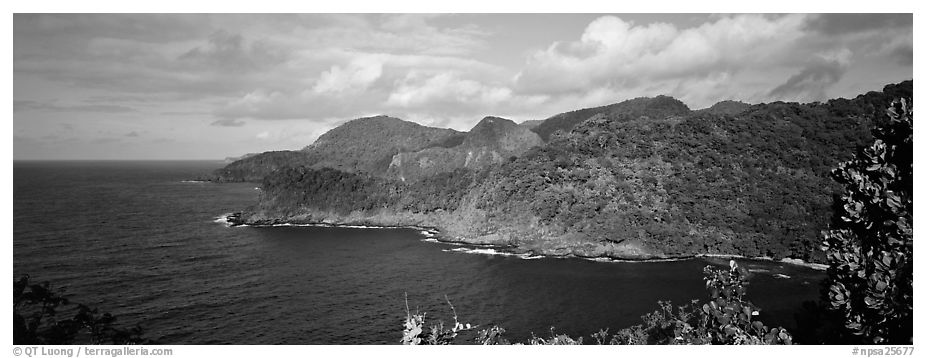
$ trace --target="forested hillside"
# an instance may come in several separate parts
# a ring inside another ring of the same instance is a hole
[[[419,150],[428,147],[445,145],[462,140],[462,135],[455,130],[429,127],[387,116],[375,116],[355,119],[333,129],[319,137],[314,143],[299,151],[281,151],[267,152],[243,158],[215,171],[213,181],[261,181],[265,176],[278,169],[305,166],[317,168],[334,168],[348,172],[363,172],[381,175],[385,173],[394,155],[400,152]]]
[[[299,151],[272,151],[248,156],[244,158],[236,160],[222,168],[215,171],[211,180],[223,182],[261,181],[268,174],[279,169],[284,168],[308,165],[312,164],[304,153]]]
[[[751,105],[743,102],[727,100],[728,101],[722,101],[715,104],[708,108],[703,109],[698,111],[717,114],[736,115],[745,111],[748,110]]]
[[[456,136],[460,132],[450,129],[428,127],[389,116],[377,116],[352,120],[323,134],[319,139],[303,150],[315,167],[327,167],[352,172],[356,171],[377,174],[381,174],[386,171],[393,156],[401,152],[414,151],[433,146],[440,145]]]
[[[499,164],[521,155],[529,149],[544,144],[539,136],[528,128],[520,126],[511,120],[497,117],[485,117],[468,132],[462,134],[458,142],[428,148],[418,151],[403,152],[395,155],[390,163],[387,177],[403,180],[415,180],[440,173],[450,172],[461,168],[478,170],[491,165]]]
[[[689,111],[685,105],[669,97],[641,98],[606,107],[569,127],[562,119],[554,128],[570,128],[569,132],[552,137],[551,141],[503,164],[478,170],[459,169],[409,183],[361,173],[348,173],[330,169],[290,168],[265,178],[261,203],[243,216],[245,221],[293,220],[436,226],[447,235],[467,241],[502,243],[541,253],[642,258],[714,253],[812,259],[832,209],[832,198],[838,189],[827,174],[839,162],[847,159],[855,148],[871,140],[872,115],[877,108],[885,108],[895,96],[912,97],[912,80],[851,99],[808,104],[778,103],[753,105],[734,115],[726,111]]]
[[[558,114],[545,120],[538,125],[532,128],[544,141],[549,141],[551,136],[558,132],[565,134],[578,124],[597,114],[613,115],[634,118],[642,116],[660,117],[670,115],[682,115],[690,112],[689,108],[683,103],[671,97],[665,96],[658,96],[654,98],[641,97],[605,106],[584,109]]]
[[[496,117],[485,117],[468,132],[428,127],[396,118],[384,116],[376,116],[350,121],[322,135],[316,142],[300,151],[276,151],[247,156],[215,171],[213,181],[248,181],[259,182],[267,175],[276,170],[304,166],[315,168],[332,168],[347,172],[360,172],[393,179],[415,181],[421,178],[462,168],[477,169],[505,162],[512,157],[521,155],[529,149],[544,144],[539,136],[528,128],[507,119]]]

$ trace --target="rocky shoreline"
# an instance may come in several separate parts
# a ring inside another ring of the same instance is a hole
[[[703,254],[672,256],[666,255],[616,255],[611,252],[607,252],[603,254],[593,254],[587,250],[578,250],[572,247],[546,248],[536,249],[506,242],[486,242],[485,240],[460,238],[444,234],[440,228],[431,226],[415,225],[385,225],[367,222],[338,222],[329,220],[317,221],[273,219],[264,219],[249,221],[240,212],[223,215],[225,223],[231,227],[279,227],[292,226],[371,229],[409,229],[418,231],[427,238],[442,243],[467,245],[502,250],[506,253],[531,257],[576,258],[604,262],[655,262],[678,261],[698,258],[715,259],[744,259],[779,263],[811,268],[817,270],[826,270],[827,264],[805,262],[800,259],[786,258],[778,260],[768,257],[748,257],[732,254]]]

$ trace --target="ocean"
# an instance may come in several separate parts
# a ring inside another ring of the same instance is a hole
[[[497,254],[496,250],[436,242],[414,229],[325,228],[321,227],[228,227],[215,219],[256,203],[259,192],[253,183],[214,183],[190,181],[224,165],[222,161],[14,161],[13,279],[28,273],[33,281],[50,281],[53,287],[62,288],[71,299],[116,315],[118,326],[142,325],[148,338],[167,344],[397,344],[407,310],[427,313],[428,322],[453,322],[448,298],[462,323],[504,326],[508,338],[520,341],[554,332],[587,337],[604,327],[614,331],[641,322],[640,315],[656,310],[659,299],[681,304],[706,297],[702,275],[703,266],[724,261],[696,259],[664,262],[601,262],[572,258],[532,258]],[[742,260],[755,274],[750,281],[748,297],[761,308],[763,321],[791,327],[802,302],[817,299],[824,272],[781,263]]]

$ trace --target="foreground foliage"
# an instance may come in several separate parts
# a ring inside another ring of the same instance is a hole
[[[830,264],[824,297],[825,304],[843,328],[841,340],[867,344],[912,344],[913,296],[913,154],[912,101],[901,99],[893,102],[888,112],[889,122],[875,130],[873,143],[861,149],[852,160],[843,163],[833,170],[833,177],[845,187],[845,192],[838,200],[831,229],[824,233],[827,259]]]
[[[748,271],[732,262],[729,270],[722,270],[709,266],[704,268],[705,282],[709,295],[707,302],[699,306],[696,299],[689,305],[673,307],[670,302],[659,302],[660,310],[643,316],[644,323],[619,331],[610,341],[614,344],[792,344],[792,338],[786,329],[766,327],[760,320],[755,319],[760,309],[745,298]]]
[[[41,284],[29,284],[29,276],[24,276],[13,283],[13,344],[45,344],[56,345],[80,343],[120,345],[150,343],[142,337],[142,329],[138,326],[126,329],[120,328],[114,325],[116,318],[108,313],[100,313],[97,309],[81,304],[72,302],[59,291],[52,290],[48,281]],[[65,314],[69,314],[69,318],[58,318]]]
[[[759,309],[745,299],[747,271],[731,261],[730,270],[723,270],[708,266],[704,269],[704,280],[709,296],[705,304],[698,306],[698,300],[692,301],[691,305],[675,307],[669,302],[659,302],[660,309],[642,317],[644,323],[623,329],[611,336],[606,329],[591,335],[595,343],[620,345],[639,344],[792,344],[792,338],[789,332],[782,328],[770,328],[755,318]],[[453,328],[447,329],[442,322],[426,327],[425,314],[407,312],[401,343],[411,345],[434,344],[453,344],[456,337],[468,331],[476,331],[470,342],[488,345],[513,343],[504,337],[505,329],[495,325],[478,331],[477,326],[459,324],[455,311]],[[545,338],[534,336],[525,343],[533,345],[577,345],[585,343],[583,337],[573,338],[564,334],[557,334],[551,327],[550,336]]]

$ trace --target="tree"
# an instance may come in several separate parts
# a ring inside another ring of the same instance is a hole
[[[824,233],[824,248],[829,264],[828,277],[824,284],[823,300],[827,309],[845,326],[842,341],[872,344],[912,344],[913,276],[913,177],[912,100],[899,99],[893,102],[887,112],[889,121],[873,131],[874,142],[860,150],[853,159],[839,165],[832,173],[835,180],[845,186],[845,193],[838,199],[831,229]]]
[[[41,284],[29,284],[29,276],[25,275],[13,283],[13,343],[18,345],[27,344],[48,344],[57,345],[78,343],[103,344],[142,344],[151,342],[141,337],[142,329],[138,326],[126,329],[119,328],[113,325],[117,318],[108,313],[100,313],[95,309],[82,304],[73,304],[59,291],[52,290],[48,281]],[[64,313],[74,314],[71,318],[57,319]]]

